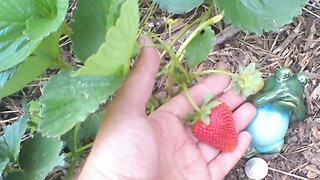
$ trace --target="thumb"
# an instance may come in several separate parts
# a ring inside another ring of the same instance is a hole
[[[129,74],[123,85],[118,92],[114,100],[114,103],[110,104],[110,106],[118,106],[114,108],[122,109],[122,111],[128,112],[128,111],[132,112],[145,113],[145,106],[151,95],[155,81],[156,76],[160,63],[160,59],[157,50],[154,46],[146,46],[142,48],[140,56],[133,69]],[[141,38],[139,41],[141,45],[151,45],[152,41],[147,38]]]

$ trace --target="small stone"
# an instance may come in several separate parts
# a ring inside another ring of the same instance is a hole
[[[260,180],[266,177],[268,173],[268,166],[267,162],[264,159],[256,157],[251,159],[246,163],[245,168],[245,173],[248,177],[248,178],[256,180]]]

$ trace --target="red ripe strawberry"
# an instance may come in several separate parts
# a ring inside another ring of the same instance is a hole
[[[237,145],[238,139],[233,119],[232,112],[228,106],[224,103],[219,103],[218,105],[210,109],[211,111],[209,115],[209,122],[206,124],[200,117],[195,124],[192,125],[192,129],[193,133],[199,140],[204,142],[208,144],[221,151],[230,151],[234,149]]]

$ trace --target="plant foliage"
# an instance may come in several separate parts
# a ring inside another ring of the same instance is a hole
[[[186,13],[190,11],[196,7],[200,5],[205,1],[201,0],[177,0],[173,1],[169,0],[154,0],[160,5],[160,9],[161,8],[168,11],[169,12],[175,13],[177,14],[182,13]]]
[[[137,1],[133,0],[128,0],[121,5],[120,11],[120,15],[113,26],[109,28],[107,32],[104,36],[104,41],[96,53],[91,55],[85,62],[85,66],[78,71],[76,75],[87,75],[106,76],[120,74],[126,74],[129,68],[129,60],[132,53],[132,50],[135,44],[139,21],[138,5]],[[85,50],[86,46],[84,41],[83,44],[78,44],[78,46],[85,45],[80,48]],[[78,12],[79,17],[81,13],[87,13],[87,10],[82,12]],[[108,26],[111,26],[110,21],[109,23]],[[74,31],[78,31],[77,27]],[[83,26],[87,26],[85,23]],[[83,31],[80,28],[79,31]]]
[[[40,114],[43,118],[39,126],[41,132],[45,135],[57,137],[65,133],[77,123],[85,120],[89,114],[95,111],[103,101],[117,89],[121,83],[123,79],[113,76],[106,77],[92,76],[79,76],[73,77],[70,71],[62,71],[57,75],[53,76],[49,83],[44,87],[44,95],[39,99],[43,107],[41,110]]]
[[[253,32],[258,34],[262,34],[263,32],[274,31],[281,27],[283,25],[291,22],[294,17],[301,13],[301,8],[308,2],[305,0],[261,0],[257,1],[247,0],[240,0],[236,1],[232,0],[208,0],[207,3],[211,4],[211,2],[224,12],[225,18],[226,21],[233,24],[236,27],[248,33]],[[162,9],[178,14],[188,12],[197,7],[205,1],[202,0],[195,0],[175,1],[173,2],[169,0],[154,0],[159,4]]]
[[[189,44],[186,48],[186,57],[187,63],[190,68],[193,68],[203,62],[208,56],[210,52],[211,52],[215,42],[215,36],[213,31],[210,27],[206,27],[206,28],[200,31]]]
[[[1,62],[0,72],[17,65],[30,55],[37,47],[40,43],[42,39],[58,29],[60,25],[63,21],[68,7],[68,0],[50,0],[52,1],[44,0],[7,0],[0,3],[0,64]]]
[[[265,32],[276,30],[285,24],[290,23],[294,17],[301,13],[301,8],[306,4],[306,0],[261,0],[257,1],[247,0],[236,1],[232,0],[216,0],[217,6],[224,12],[226,21],[233,24],[234,26],[243,30],[246,32],[254,32],[258,34],[262,34],[264,30]]]

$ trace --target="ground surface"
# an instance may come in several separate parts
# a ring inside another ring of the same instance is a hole
[[[309,76],[310,80],[306,90],[306,104],[308,108],[308,116],[303,122],[291,124],[285,140],[285,147],[282,153],[275,157],[269,157],[268,163],[270,168],[268,175],[265,179],[320,179],[320,94],[320,18],[314,14],[320,14],[320,5],[318,1],[312,0],[306,8],[309,12],[304,10],[301,16],[295,18],[292,24],[286,25],[277,32],[273,33],[266,33],[261,37],[251,34],[246,34],[222,23],[218,23],[213,27],[218,37],[217,45],[216,45],[207,61],[199,66],[196,70],[217,68],[221,63],[231,71],[235,73],[239,64],[247,64],[252,61],[259,62],[260,66],[259,69],[265,77],[272,75],[279,67],[288,66],[296,72],[303,71]],[[156,8],[152,13],[149,20],[142,24],[145,30],[150,29],[168,42],[168,29],[165,23],[165,18],[179,18],[179,21],[172,28],[172,33],[173,37],[178,34],[183,27],[192,21],[194,17],[205,9],[205,7],[201,7],[185,15],[175,15],[167,14]],[[41,95],[42,81],[36,81],[21,92],[9,97],[3,99],[0,105],[0,116],[1,122],[0,131],[3,131],[4,125],[16,120],[18,115],[21,115],[20,101],[23,96],[29,99],[35,99]],[[245,161],[241,160],[238,164],[228,175],[225,179],[247,179],[244,173],[244,168]],[[165,97],[165,79],[159,78],[155,90],[155,94],[159,97]],[[62,43],[62,49],[65,59],[72,62],[73,57],[70,48],[70,42],[67,41]],[[147,13],[150,7],[149,0],[141,4],[141,22],[144,22]],[[60,179],[61,175],[65,174],[65,169],[59,167],[50,177],[50,179]],[[55,73],[55,70],[46,72],[48,74]]]

